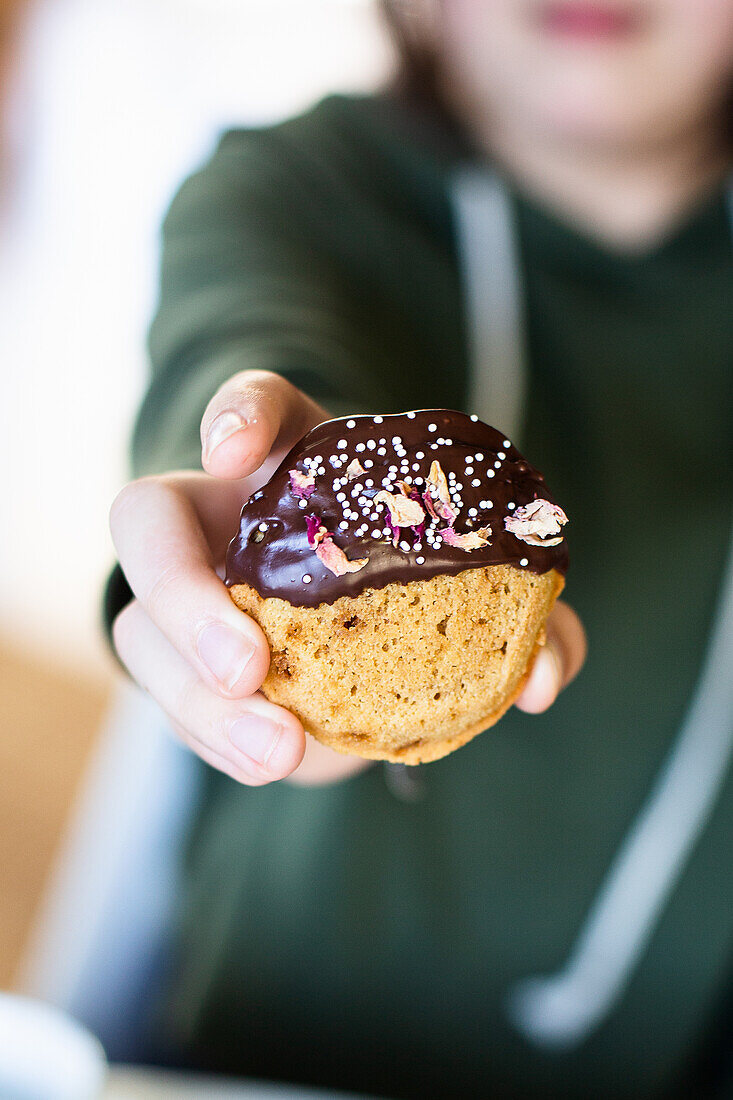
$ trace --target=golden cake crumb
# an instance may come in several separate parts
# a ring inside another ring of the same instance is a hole
[[[273,660],[261,690],[268,699],[291,710],[316,739],[341,752],[407,764],[425,763],[443,757],[495,723],[520,694],[544,636],[545,621],[565,581],[556,569],[540,574],[510,565],[489,565],[364,591],[313,607],[295,606],[280,598],[262,598],[249,584],[234,584],[229,591],[238,607],[258,622],[267,637]]]

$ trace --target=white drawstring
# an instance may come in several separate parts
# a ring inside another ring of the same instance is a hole
[[[643,806],[612,863],[566,963],[555,975],[525,978],[509,991],[506,1010],[514,1025],[537,1045],[569,1048],[582,1042],[611,1012],[626,987],[719,796],[733,753],[733,539],[722,594],[703,670],[684,725]],[[474,376],[471,407],[510,435],[518,431],[526,387],[519,267],[508,196],[501,182],[487,168],[458,172],[452,184],[470,333],[469,345]]]

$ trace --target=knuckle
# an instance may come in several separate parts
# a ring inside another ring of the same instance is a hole
[[[179,563],[175,561],[169,561],[156,575],[152,580],[147,591],[145,602],[151,616],[155,620],[160,617],[171,600],[171,591],[175,592],[181,581],[181,569]]]

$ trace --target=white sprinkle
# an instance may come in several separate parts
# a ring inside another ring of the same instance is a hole
[[[487,500],[484,502],[486,510],[489,510],[493,508],[493,503],[491,500]]]
[[[348,498],[347,497],[346,493],[342,492],[339,492],[335,498],[340,501],[344,501]]]
[[[346,424],[347,428],[353,429],[355,426],[355,422],[353,419],[349,419]]]
[[[364,465],[365,469],[373,467],[373,460],[369,459],[365,459]]]
[[[383,421],[383,417],[380,415],[375,415],[373,419],[373,423],[377,424],[381,424]]]
[[[331,455],[329,458],[329,462],[333,468],[338,468],[342,464],[341,461],[337,455]]]
[[[302,581],[307,584],[311,582],[312,578],[310,574],[306,574],[302,576]]]
[[[472,486],[477,487],[481,484],[480,479],[476,478],[475,477],[472,481]]]
[[[424,452],[420,451],[417,451],[415,455],[416,459],[423,459],[424,457]]]
[[[367,442],[367,448],[370,450],[374,450],[376,446],[375,440],[371,439],[370,438]]]
[[[299,508],[304,509],[307,505],[307,500],[302,498],[301,498],[298,503]]]
[[[430,449],[435,450],[439,449],[436,443],[431,443],[430,445]]]
[[[375,539],[380,539],[382,535],[382,533],[380,529],[374,528],[371,532],[371,537]]]
[[[471,465],[465,467],[465,473],[467,476],[473,474],[474,470],[474,469]]]
[[[497,452],[497,457],[502,460],[506,459],[506,453],[502,451],[498,451],[500,452]]]
[[[340,439],[337,443],[337,448],[338,450],[342,450],[346,448],[347,447],[347,443],[346,439]]]
[[[422,555],[416,557],[416,563],[420,565],[424,564],[425,559]]]
[[[423,480],[422,477],[416,477],[414,480],[414,485],[419,485],[423,484]]]
[[[410,548],[409,544],[406,540],[402,540],[399,544],[401,550],[405,552],[409,552]]]
[[[456,492],[461,492],[463,488],[463,487],[462,483],[457,483],[456,482],[455,487]]]
[[[451,446],[453,442],[451,438],[447,438],[443,441],[445,445]]]
[[[407,418],[412,419],[414,419],[416,415],[414,411],[411,411],[406,413]]]
[[[487,475],[490,479],[491,478],[495,477],[495,471],[490,469],[488,470],[487,471]]]
[[[506,447],[511,447],[511,443],[508,439],[504,439],[503,441],[503,445]]]
[[[384,535],[388,537],[391,533],[391,529],[389,527],[385,526],[382,530]]]
[[[442,445],[446,442],[443,437],[437,437],[436,441],[438,445]]]
[[[526,557],[519,560],[521,561],[519,562],[520,566],[525,567],[528,565],[528,560]]]
[[[422,549],[422,543],[418,541],[413,547],[414,550],[418,552]]]
[[[385,447],[382,446],[377,449],[377,454],[383,457],[386,453]]]
[[[419,471],[420,467],[419,462],[418,464],[417,462],[412,464],[412,470],[416,472]]]
[[[363,452],[365,449],[365,444],[363,443],[358,443],[355,448],[357,452]]]
[[[483,453],[477,453],[475,456],[475,461],[480,463],[483,459]]]
[[[258,529],[261,531],[267,531],[268,529],[268,525],[266,522],[262,522],[258,525]]]
[[[348,455],[346,452],[342,452],[339,456],[342,462],[346,462],[348,459]]]
[[[499,469],[501,465],[501,462],[497,460],[494,464],[495,469]]]
[[[401,444],[402,440],[400,436],[398,435],[392,437],[392,441],[393,445],[397,446],[397,445]]]
[[[317,471],[318,475],[322,475],[321,476],[325,475],[325,467],[321,466],[320,466]]]
[[[343,530],[347,529],[348,527],[348,522],[344,520],[341,520],[339,524],[339,528]]]
[[[508,502],[507,507],[510,510],[514,510],[516,506],[515,502]]]
[[[474,422],[478,421],[478,417],[475,413],[470,416],[470,420]]]
[[[313,464],[317,465],[321,464],[323,461],[323,456],[319,455],[316,455],[313,460]]]
[[[468,509],[468,515],[473,517],[477,516],[478,513],[476,508],[473,507]]]
[[[369,488],[373,487],[374,483],[373,479],[369,478],[370,479],[365,479],[365,486]]]
[[[383,446],[386,444],[386,438],[383,437],[379,439],[379,443],[382,447]]]
[[[434,423],[432,423],[428,425],[428,431],[433,432],[437,431],[437,425]]]

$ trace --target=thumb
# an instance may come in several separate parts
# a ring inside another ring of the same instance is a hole
[[[218,478],[237,479],[253,474],[265,461],[274,449],[278,451],[278,462],[287,451],[309,428],[327,418],[326,412],[289,382],[275,373],[264,371],[244,371],[235,375],[222,385],[208,404],[201,423],[202,463],[208,473]]]

